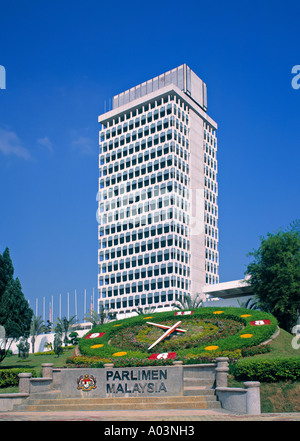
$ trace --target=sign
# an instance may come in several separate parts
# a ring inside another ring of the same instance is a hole
[[[169,378],[169,370],[165,368],[159,368],[154,369],[149,368],[139,369],[132,368],[107,370],[105,371],[106,381],[106,396],[117,395],[137,396],[144,395],[149,396],[157,394],[162,395],[170,393],[168,389],[172,389],[172,378]]]
[[[165,352],[167,353],[153,354],[147,358],[150,360],[169,359],[174,359],[176,356],[176,352]]]
[[[271,324],[270,320],[266,319],[268,320],[260,320],[252,321],[250,322],[251,326],[256,326],[269,325]]]
[[[175,312],[175,316],[180,315],[189,315],[193,314],[194,311],[178,311],[180,312]]]
[[[102,333],[91,333],[86,336],[85,339],[89,339],[98,338],[103,337],[101,336],[105,335],[105,332],[100,332]]]
[[[96,380],[94,376],[90,375],[90,376],[86,374],[85,376],[81,375],[77,380],[77,388],[78,390],[89,391],[96,388]]]

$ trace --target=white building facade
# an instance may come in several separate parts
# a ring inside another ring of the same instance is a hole
[[[99,134],[99,168],[98,209],[97,213],[99,246],[98,259],[99,268],[98,279],[99,301],[105,307],[121,313],[129,313],[138,308],[151,307],[169,307],[185,295],[202,294],[204,285],[218,283],[218,225],[217,144],[216,133],[217,125],[207,114],[207,85],[185,64],[113,97],[113,109],[98,117],[101,128]]]

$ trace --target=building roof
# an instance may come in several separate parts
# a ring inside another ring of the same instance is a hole
[[[217,284],[205,285],[203,289],[203,293],[215,297],[226,299],[245,296],[248,295],[252,295],[253,293],[251,286],[247,282],[247,280],[233,280],[235,281],[230,281]]]

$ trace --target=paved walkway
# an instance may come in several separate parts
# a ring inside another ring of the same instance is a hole
[[[220,421],[300,421],[300,413],[268,413],[257,415],[234,414],[224,410],[188,410],[177,410],[121,411],[76,411],[54,412],[0,412],[0,421],[78,421],[164,421]]]

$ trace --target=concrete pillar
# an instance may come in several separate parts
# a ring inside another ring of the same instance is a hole
[[[257,415],[261,413],[260,392],[260,382],[254,381],[247,381],[249,382],[244,382],[244,385],[247,390],[246,399],[246,408],[247,414]]]
[[[42,377],[53,378],[53,363],[45,363],[43,364],[42,365]]]
[[[215,370],[216,372],[216,387],[227,387],[228,385],[228,374],[229,370],[228,363],[228,357],[218,357],[217,359],[216,357],[217,366]]]
[[[183,365],[183,361],[174,361],[171,363],[175,366],[179,366]]]
[[[107,369],[112,368],[114,367],[114,363],[104,363],[104,368],[109,368]]]
[[[19,393],[23,393],[30,394],[30,380],[32,376],[32,373],[20,373],[19,375],[18,373],[19,381]]]

